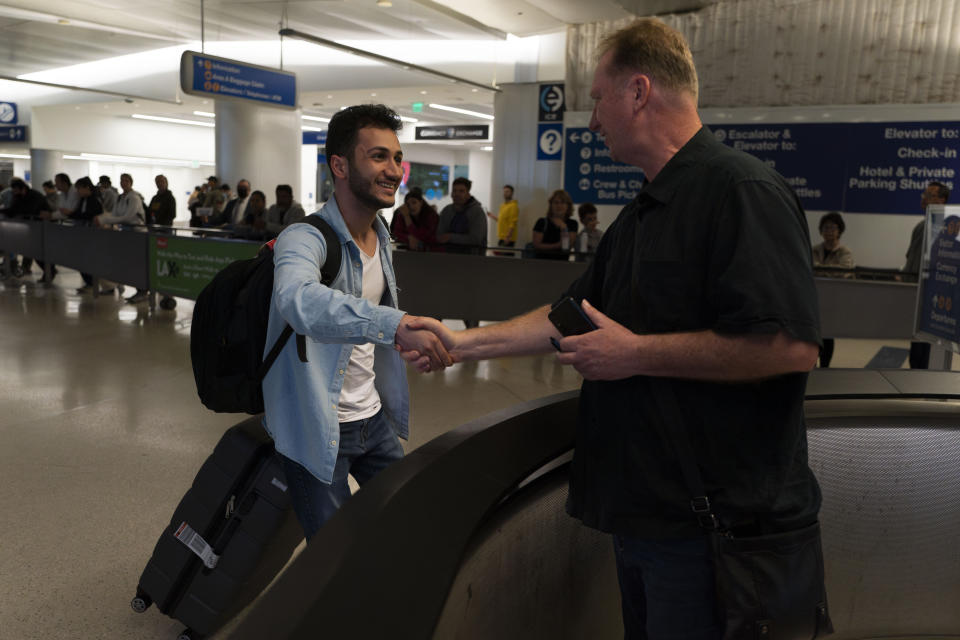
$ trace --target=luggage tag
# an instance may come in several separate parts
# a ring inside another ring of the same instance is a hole
[[[212,547],[205,541],[201,535],[194,530],[184,521],[175,533],[175,537],[185,545],[195,554],[199,557],[207,568],[214,569],[218,562],[219,556],[213,552]]]

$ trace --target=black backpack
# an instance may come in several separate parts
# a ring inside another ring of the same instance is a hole
[[[255,415],[264,411],[262,381],[293,332],[292,326],[287,325],[267,356],[263,358],[274,279],[273,241],[262,247],[255,258],[233,262],[220,271],[200,293],[195,303],[191,329],[191,358],[199,397],[206,407],[217,412],[243,412]],[[310,215],[301,221],[316,227],[324,236],[327,248],[326,259],[321,269],[321,282],[328,286],[338,276],[341,260],[341,247],[339,238],[329,224],[318,216]],[[297,349],[301,361],[307,362],[305,337],[297,334]]]

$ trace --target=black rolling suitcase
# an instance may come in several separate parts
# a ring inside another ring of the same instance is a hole
[[[220,440],[176,509],[169,525],[162,534],[142,575],[131,607],[141,613],[155,602],[160,611],[188,626],[177,640],[197,640],[215,632],[257,596],[284,566],[303,537],[303,532],[293,512],[279,456],[256,416],[230,428]]]

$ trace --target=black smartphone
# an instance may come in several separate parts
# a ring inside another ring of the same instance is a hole
[[[571,297],[567,296],[552,306],[551,310],[547,316],[552,323],[563,336],[578,335],[598,329],[584,312],[579,304]],[[551,343],[559,350],[558,343],[552,338]]]

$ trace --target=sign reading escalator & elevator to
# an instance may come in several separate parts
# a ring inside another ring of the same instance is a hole
[[[219,99],[224,98],[234,99],[282,108],[295,109],[298,102],[296,75],[291,72],[255,65],[186,50],[181,57],[180,76],[181,89],[188,94]]]

